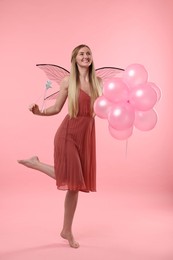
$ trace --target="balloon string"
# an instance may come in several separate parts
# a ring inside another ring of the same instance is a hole
[[[125,156],[127,160],[127,155],[128,143],[128,139],[126,139],[126,145]]]

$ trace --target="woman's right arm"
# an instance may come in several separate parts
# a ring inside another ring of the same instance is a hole
[[[57,114],[60,112],[66,100],[68,95],[69,77],[70,76],[66,76],[62,81],[60,85],[60,90],[58,94],[57,98],[54,104],[54,105],[51,106],[43,110],[43,112],[41,111],[40,110],[37,104],[32,104],[29,108],[29,109],[33,114],[43,116],[49,116]]]

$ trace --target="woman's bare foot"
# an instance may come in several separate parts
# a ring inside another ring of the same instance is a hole
[[[68,240],[69,244],[72,248],[78,248],[80,246],[78,242],[75,241],[73,235],[70,233],[66,233],[62,231],[60,235],[61,235],[62,238]]]
[[[35,169],[37,165],[39,162],[39,158],[36,156],[34,156],[28,159],[22,160],[18,160],[18,163],[22,164],[27,167],[34,169]]]
[[[29,168],[31,168],[39,171],[44,173],[50,177],[54,179],[55,179],[55,175],[54,168],[52,165],[44,164],[46,163],[41,162],[37,156],[34,156],[28,159],[22,160],[18,160],[18,164],[19,163]]]

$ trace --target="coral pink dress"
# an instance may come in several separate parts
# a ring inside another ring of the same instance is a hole
[[[70,118],[67,114],[57,131],[55,136],[54,143],[54,162],[56,181],[57,188],[63,190],[83,191],[87,192],[92,191],[96,191],[96,160],[95,137],[95,121],[93,116],[91,116],[90,109],[90,96],[82,90],[80,88],[79,95],[79,110],[78,114],[76,118]]]

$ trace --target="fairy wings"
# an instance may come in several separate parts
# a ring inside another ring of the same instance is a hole
[[[64,68],[60,66],[52,64],[36,64],[36,66],[37,66],[44,71],[47,76],[49,80],[55,81],[59,86],[60,84],[60,83],[64,77],[70,74],[70,72]],[[101,78],[103,81],[108,78],[112,78],[118,76],[116,75],[123,71],[124,71],[124,69],[113,67],[100,67],[102,68],[98,68],[94,71],[96,72],[96,76]],[[46,100],[54,99],[56,98],[59,91],[56,91],[56,92],[44,98]]]

